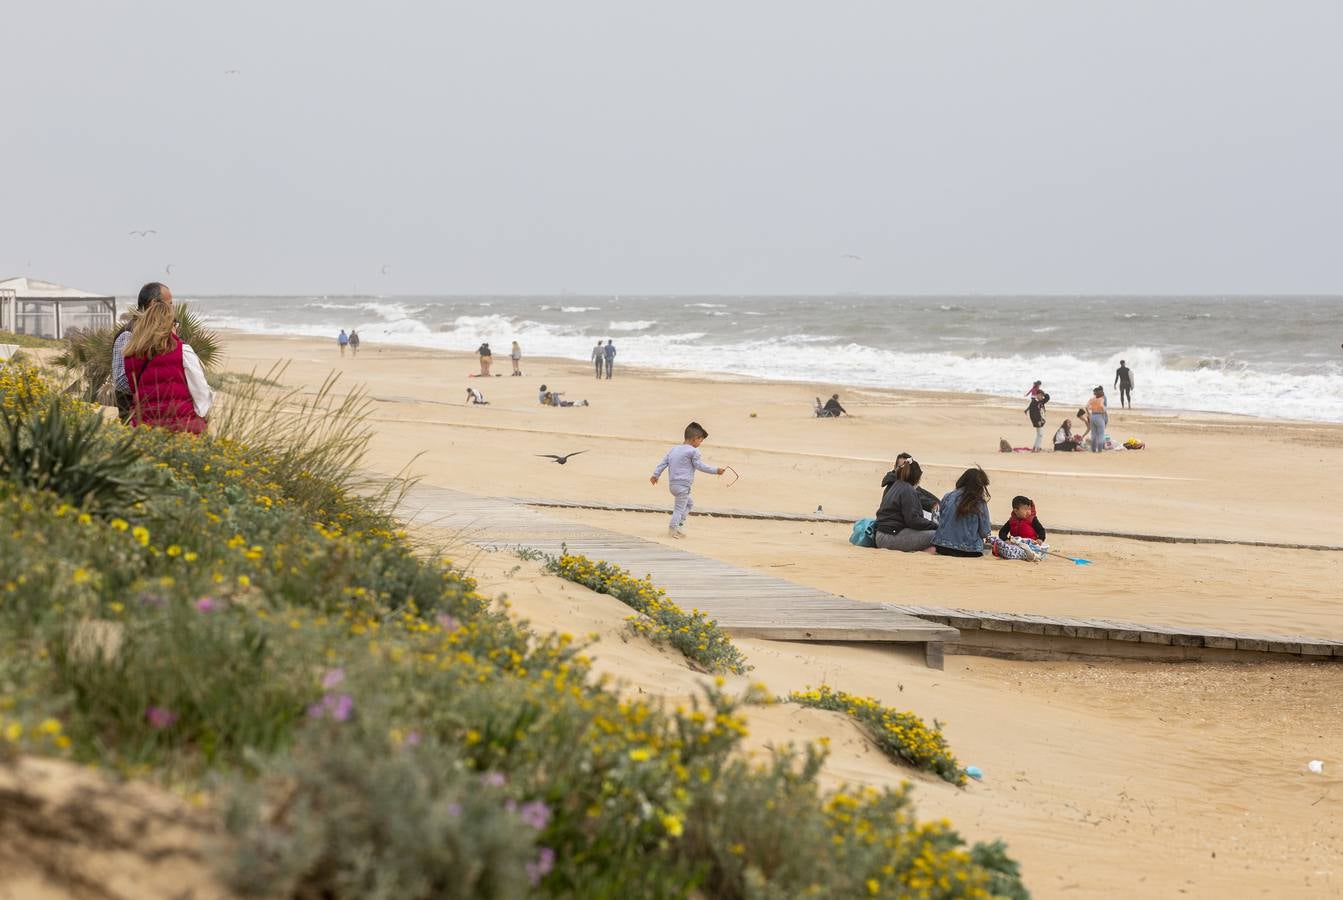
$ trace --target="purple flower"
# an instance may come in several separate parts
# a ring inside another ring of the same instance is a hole
[[[350,694],[325,694],[320,701],[309,706],[307,712],[308,718],[317,719],[328,717],[334,721],[341,722],[347,721],[353,711],[353,700]]]
[[[538,800],[523,805],[519,811],[520,818],[527,824],[539,831],[545,828],[551,816],[551,812],[548,807],[543,801]]]
[[[404,744],[408,746],[418,746],[422,740],[421,734],[415,730],[411,730],[406,736]]]
[[[481,777],[482,783],[488,786],[495,787],[500,787],[504,786],[506,782],[506,778],[504,774],[499,772],[492,771],[484,773]]]
[[[152,728],[157,729],[163,729],[168,728],[175,724],[178,719],[178,715],[170,710],[155,706],[149,706],[146,710],[146,719]]]
[[[446,632],[452,632],[458,629],[460,625],[457,619],[450,615],[445,613],[439,613],[436,617],[436,621],[441,628]]]
[[[342,667],[327,670],[322,679],[322,685],[323,689],[328,691],[341,684],[345,678],[345,673]]]
[[[196,601],[195,606],[196,610],[201,613],[209,613],[214,611],[220,607],[221,603],[212,597],[207,596],[201,598]]]
[[[555,853],[553,849],[544,846],[539,848],[538,858],[533,862],[527,863],[525,867],[531,885],[536,886],[544,876],[550,873],[554,867]]]
[[[462,807],[460,803],[454,802],[450,802],[447,806],[447,811],[450,816],[454,818],[460,817],[462,812]]]
[[[338,722],[344,722],[348,720],[353,708],[353,700],[350,694],[329,695],[324,699],[332,719]]]

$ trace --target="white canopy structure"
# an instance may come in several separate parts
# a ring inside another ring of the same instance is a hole
[[[117,309],[115,297],[75,289],[51,282],[24,277],[0,280],[0,330],[42,337],[61,339],[71,330],[110,327],[116,322]]]

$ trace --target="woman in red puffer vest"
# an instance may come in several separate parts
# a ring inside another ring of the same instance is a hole
[[[125,349],[125,369],[134,395],[130,422],[133,426],[146,425],[199,434],[204,432],[208,424],[206,418],[213,401],[212,393],[205,379],[203,368],[193,349],[176,335],[175,308],[169,302],[155,302],[136,319],[131,338]]]

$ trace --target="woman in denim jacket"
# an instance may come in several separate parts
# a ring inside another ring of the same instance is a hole
[[[983,555],[985,540],[992,532],[987,503],[989,479],[983,470],[977,467],[966,470],[957,481],[955,489],[943,497],[941,503],[941,517],[932,542],[937,554],[960,557],[979,557]]]

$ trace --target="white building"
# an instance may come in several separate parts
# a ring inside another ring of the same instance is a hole
[[[115,297],[73,289],[55,283],[23,277],[0,280],[0,331],[59,339],[72,330],[110,327],[116,322],[117,308]]]

